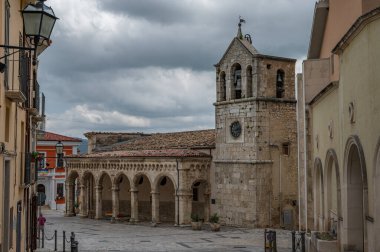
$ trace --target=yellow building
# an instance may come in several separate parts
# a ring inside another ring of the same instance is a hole
[[[0,0],[0,186],[0,251],[29,251],[36,246],[36,233],[37,201],[35,183],[37,179],[32,153],[35,149],[36,139],[35,129],[42,118],[40,114],[40,106],[39,85],[37,81],[37,70],[36,57],[49,45],[42,33],[38,37],[40,42],[44,42],[42,47],[38,47],[36,54],[30,49],[35,47],[28,40],[23,28],[23,19],[21,11],[30,3],[25,0]]]
[[[306,113],[299,113],[299,129],[301,137],[299,150],[300,177],[302,181],[300,188],[300,204],[301,208],[300,221],[302,228],[311,230],[328,232],[337,239],[329,244],[331,251],[380,251],[380,242],[377,238],[380,227],[380,199],[380,179],[379,175],[380,163],[380,133],[378,129],[380,124],[380,102],[378,98],[380,94],[380,56],[380,1],[359,0],[355,1],[329,0],[331,1],[320,1],[316,4],[308,58],[303,64],[303,75],[298,77],[299,109]],[[324,242],[319,240],[310,244],[312,251],[328,251],[316,248]]]

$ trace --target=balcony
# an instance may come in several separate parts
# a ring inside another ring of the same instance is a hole
[[[20,102],[22,103],[26,101],[26,97],[22,91],[18,90],[6,90],[5,93],[5,97],[14,102]]]

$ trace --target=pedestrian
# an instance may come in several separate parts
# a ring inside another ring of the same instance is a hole
[[[38,219],[37,218],[38,224],[38,235],[40,238],[41,232],[43,236],[44,234],[44,225],[46,221],[46,219],[42,214],[41,212]]]

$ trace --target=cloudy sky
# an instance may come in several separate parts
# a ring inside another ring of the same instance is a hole
[[[215,74],[213,65],[218,62],[236,33],[239,16],[243,17],[246,21],[242,28],[244,34],[248,33],[252,35],[254,45],[260,53],[302,59],[306,56],[315,0],[307,0],[114,0],[50,0],[45,3],[52,7],[59,18],[52,35],[53,44],[39,58],[39,82],[46,97],[47,130],[68,136],[83,137],[83,132],[94,131],[120,131],[161,132],[214,128]]]

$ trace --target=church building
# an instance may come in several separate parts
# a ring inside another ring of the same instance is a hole
[[[155,134],[130,133],[91,132],[84,134],[88,139],[88,154],[66,157],[68,175],[66,183],[66,216],[72,216],[77,213],[82,217],[97,218],[97,219],[109,217],[113,220],[163,222],[171,222],[178,225],[190,224],[191,216],[197,215],[206,222],[211,214],[218,213],[222,224],[249,227],[283,227],[291,229],[297,224],[298,215],[297,178],[297,133],[295,87],[295,59],[260,54],[254,47],[250,35],[242,35],[240,20],[237,36],[233,38],[225,53],[216,65],[216,76],[215,129]]]

